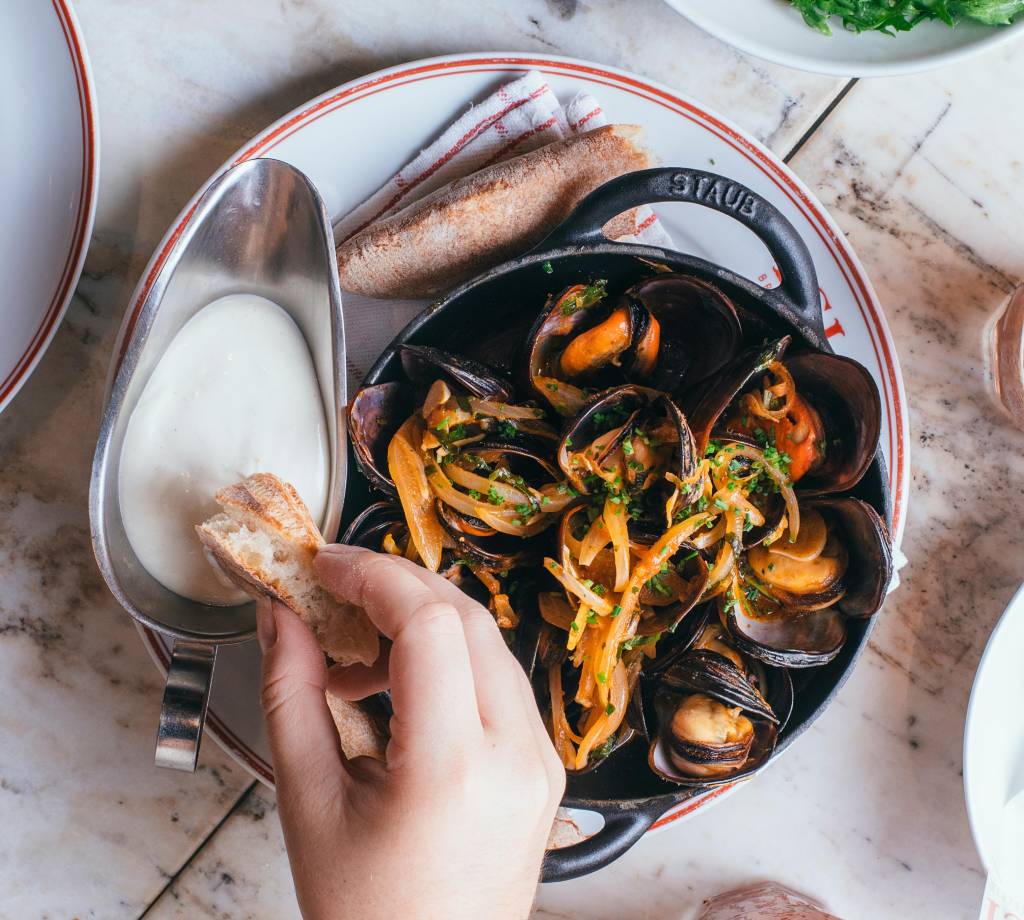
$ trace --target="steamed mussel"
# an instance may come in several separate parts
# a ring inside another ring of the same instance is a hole
[[[891,548],[886,526],[872,507],[848,494],[873,462],[882,416],[877,390],[868,372],[852,360],[818,352],[790,352],[790,337],[756,342],[725,294],[701,279],[663,272],[621,289],[594,279],[550,295],[509,374],[471,358],[432,347],[405,345],[398,350],[405,379],[364,387],[351,403],[349,430],[359,468],[387,500],[371,506],[350,527],[345,539],[411,559],[445,576],[488,605],[529,673],[559,758],[571,773],[593,770],[624,745],[646,738],[651,771],[663,780],[684,785],[712,785],[749,774],[769,760],[788,718],[794,695],[788,669],[825,665],[843,649],[850,618],[870,617],[880,606],[891,575]]]
[[[788,718],[792,702],[792,686],[785,672],[773,672],[739,652],[719,625],[711,623],[702,627],[689,647],[673,657],[667,666],[655,669],[652,707],[657,728],[647,756],[652,770],[664,778],[677,783],[718,782],[748,774],[763,765],[774,749],[778,734]]]
[[[713,374],[736,355],[741,341],[741,328],[734,305],[718,289],[697,278],[664,272],[635,284],[617,297],[610,296],[605,280],[575,285],[549,298],[527,337],[525,376],[530,389],[562,416],[575,416],[583,407],[591,391],[627,382],[646,383],[673,395]]]

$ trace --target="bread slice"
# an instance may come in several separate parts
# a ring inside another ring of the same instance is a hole
[[[324,541],[304,504],[292,486],[270,473],[259,473],[219,491],[214,497],[224,510],[196,527],[197,534],[216,562],[232,581],[252,596],[269,595],[287,605],[311,628],[324,652],[338,664],[372,664],[377,658],[379,646],[377,631],[362,609],[336,601],[320,584],[313,561]]]
[[[327,701],[338,732],[342,751],[348,759],[365,756],[382,761],[386,760],[385,753],[389,736],[386,715],[373,699],[355,702],[343,699],[327,691]]]
[[[336,248],[341,288],[374,298],[420,298],[436,295],[498,263],[531,249],[560,224],[588,193],[617,176],[654,165],[643,144],[641,127],[629,125],[609,125],[541,147],[524,155],[500,162],[457,180],[344,240]],[[605,230],[612,238],[633,232],[632,223]]]

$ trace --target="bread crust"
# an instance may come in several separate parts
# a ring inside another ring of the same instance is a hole
[[[652,166],[652,159],[643,145],[641,127],[632,125],[610,125],[558,141],[524,155],[500,162],[453,182],[345,240],[337,248],[341,288],[375,298],[416,298],[438,295],[489,267],[532,248],[560,224],[589,192],[618,175]],[[616,236],[629,230],[616,226]]]
[[[287,605],[311,628],[324,652],[338,664],[373,664],[380,648],[377,630],[360,608],[337,601],[320,584],[314,565],[316,553],[325,542],[295,489],[272,474],[258,473],[219,491],[214,497],[224,510],[195,528],[198,537],[223,572],[239,587],[255,598],[267,595]],[[242,554],[232,537],[241,527],[253,532],[262,531],[288,543],[299,568],[304,596],[300,596],[257,559]]]

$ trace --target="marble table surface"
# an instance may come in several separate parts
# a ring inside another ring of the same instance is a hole
[[[691,917],[704,897],[748,881],[774,878],[818,897],[841,917],[976,917],[985,879],[968,830],[960,784],[963,718],[973,673],[988,633],[1024,574],[1024,434],[1009,427],[987,396],[981,347],[983,324],[1024,275],[1024,125],[1007,108],[1024,76],[1024,55],[1012,47],[967,64],[923,76],[860,82],[802,74],[745,57],[700,33],[658,0],[437,0],[431,3],[341,0],[180,0],[172,5],[109,0],[77,0],[100,101],[103,172],[98,217],[86,267],[69,313],[43,361],[0,422],[0,918],[283,918],[297,916],[272,795],[209,742],[194,777],[156,771],[150,763],[161,685],[133,629],[101,583],[89,547],[86,495],[104,378],[118,321],[151,250],[194,189],[244,140],[295,105],[349,78],[412,58],[465,50],[532,50],[581,56],[643,73],[702,100],[748,129],[786,159],[832,211],[867,266],[895,333],[911,406],[913,479],[902,587],[887,602],[866,655],[830,710],[769,772],[708,812],[645,838],[615,865],[585,880],[541,887],[534,912],[537,918]]]

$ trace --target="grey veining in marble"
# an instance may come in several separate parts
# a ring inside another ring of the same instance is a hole
[[[171,7],[118,0],[79,0],[77,7],[91,52],[102,120],[102,190],[95,236],[72,309],[38,370],[0,420],[0,769],[0,918],[138,917],[155,898],[149,917],[296,917],[274,802],[210,743],[195,778],[155,772],[150,765],[160,683],[133,630],[102,588],[88,549],[86,485],[106,366],[120,315],[154,245],[195,188],[244,140],[299,103],[353,76],[413,58],[462,50],[534,50],[592,58],[658,79],[724,113],[784,155],[806,133],[844,83],[759,63],[699,33],[658,0],[554,0],[403,2],[182,0]],[[1024,538],[1017,522],[1024,511],[1024,435],[1009,428],[987,398],[980,356],[980,332],[989,315],[1024,274],[1021,228],[1024,128],[1007,114],[1005,90],[1024,80],[1024,62],[1011,50],[933,75],[858,83],[800,149],[792,165],[835,214],[868,268],[896,334],[912,407],[914,481],[906,545],[912,564],[886,608],[859,667],[831,710],[767,774],[704,814],[643,840],[618,863],[592,879],[545,887],[538,896],[537,918],[687,917],[707,894],[758,878],[775,878],[816,895],[843,917],[975,917],[983,882],[965,821],[959,775],[962,722],[970,679],[988,631],[1024,573]]]

